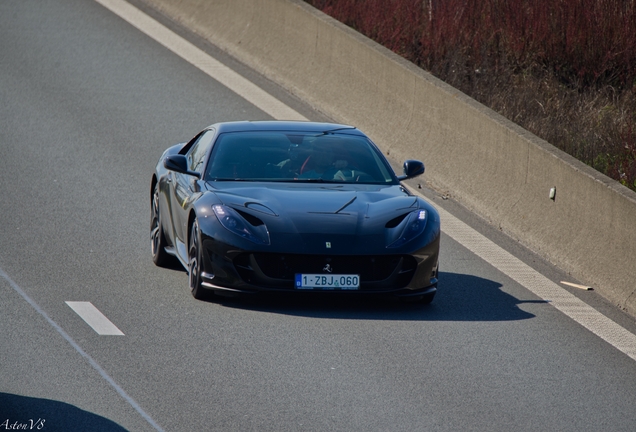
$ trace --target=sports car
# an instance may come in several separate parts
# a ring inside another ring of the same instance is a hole
[[[168,266],[176,258],[187,271],[190,290],[195,298],[202,299],[213,293],[229,295],[264,292],[317,292],[390,295],[428,304],[437,292],[440,231],[439,215],[427,201],[411,193],[400,182],[424,173],[424,163],[414,160],[403,162],[404,175],[397,176],[380,150],[363,132],[352,126],[326,123],[270,121],[218,123],[207,127],[188,142],[172,146],[161,155],[152,178],[150,191],[151,211],[150,234],[152,259],[157,266]]]

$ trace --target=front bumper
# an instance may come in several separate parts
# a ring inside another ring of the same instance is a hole
[[[355,255],[295,254],[248,251],[237,250],[210,237],[203,237],[203,257],[202,286],[209,289],[230,294],[268,292],[300,292],[295,287],[295,275],[299,273],[320,274],[328,263],[334,274],[360,274],[360,289],[351,291],[329,290],[312,290],[308,292],[324,292],[358,294],[388,294],[403,297],[415,297],[435,292],[437,287],[438,242],[429,245],[413,254]]]

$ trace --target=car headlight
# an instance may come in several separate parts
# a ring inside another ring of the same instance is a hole
[[[427,211],[421,209],[410,213],[394,228],[392,228],[392,235],[390,235],[387,248],[396,248],[401,246],[417,236],[424,232],[427,221]]]
[[[217,218],[223,227],[235,234],[257,244],[270,245],[269,233],[264,223],[255,217],[252,223],[248,222],[239,212],[225,205],[213,205],[212,208]]]

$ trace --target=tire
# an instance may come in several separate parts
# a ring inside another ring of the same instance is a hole
[[[209,297],[209,293],[203,288],[201,283],[202,281],[201,275],[202,267],[202,254],[200,242],[200,235],[198,222],[196,218],[192,225],[190,232],[188,252],[188,264],[189,286],[192,294],[195,299],[204,300]]]
[[[409,304],[426,305],[430,304],[433,300],[435,296],[436,292],[435,292],[424,294],[423,295],[408,297],[404,297],[400,300],[404,303]]]
[[[427,294],[426,294],[422,296],[418,303],[421,305],[426,305],[430,304],[433,300],[435,296],[436,292],[431,293]]]
[[[161,222],[159,207],[159,187],[157,182],[154,188],[152,201],[151,204],[150,239],[151,253],[154,264],[161,267],[164,267],[171,263],[173,259],[165,250],[167,244]]]

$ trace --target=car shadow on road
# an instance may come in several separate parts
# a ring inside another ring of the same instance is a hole
[[[8,393],[0,392],[0,423],[0,429],[58,431],[96,431],[123,432],[127,430],[114,422],[103,417],[83,410],[70,404],[54,400],[23,396]]]
[[[294,295],[272,294],[234,298],[215,297],[212,301],[227,307],[298,316],[321,318],[380,320],[458,321],[500,321],[529,319],[535,316],[517,307],[523,303],[548,303],[542,300],[520,300],[501,290],[502,285],[494,281],[471,275],[446,272],[440,272],[439,278],[438,291],[434,300],[430,305],[412,304],[394,298],[352,295],[333,296],[329,294],[311,293]]]

